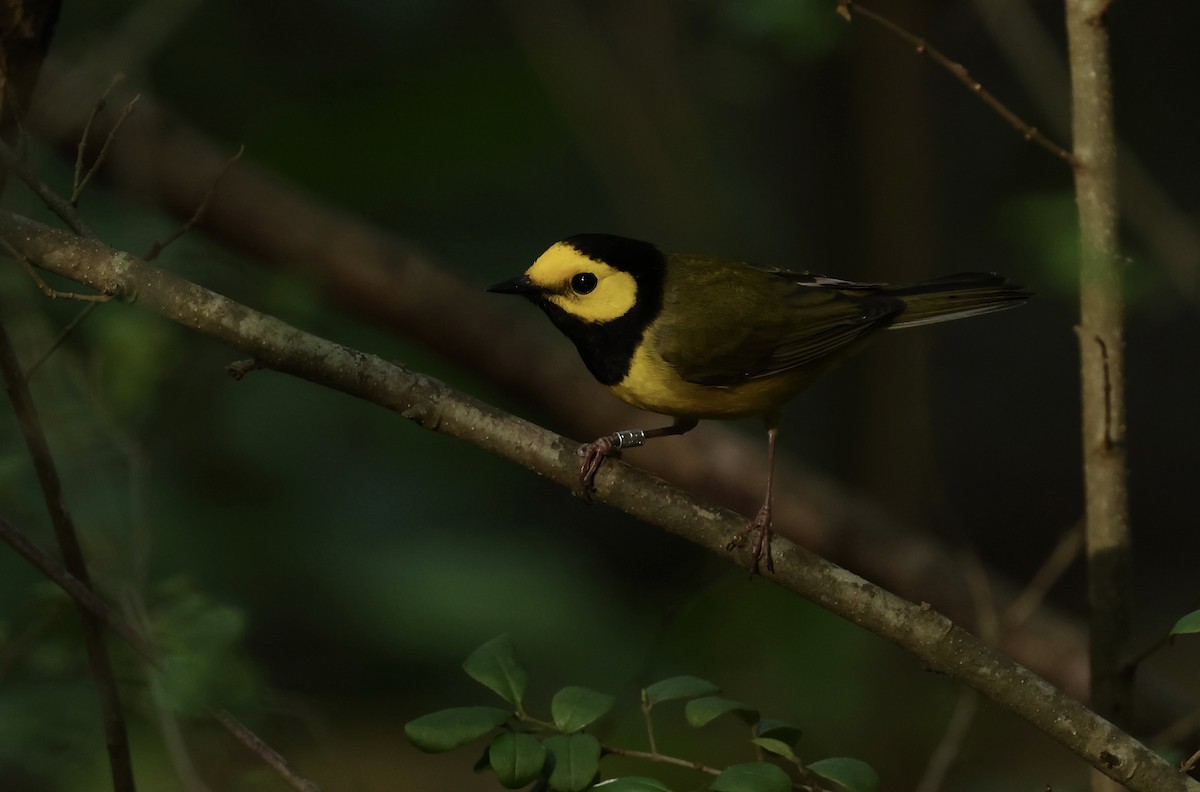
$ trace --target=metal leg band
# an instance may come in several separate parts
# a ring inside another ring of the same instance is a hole
[[[611,437],[614,449],[620,449],[637,447],[641,446],[646,442],[645,430],[637,429],[631,430],[622,430],[614,433]]]

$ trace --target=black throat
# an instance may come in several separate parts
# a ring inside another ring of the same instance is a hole
[[[601,384],[612,387],[622,381],[629,372],[634,353],[644,336],[645,330],[658,316],[662,308],[666,262],[665,255],[649,243],[603,234],[581,234],[563,241],[588,257],[607,263],[632,275],[637,285],[637,299],[632,309],[616,319],[606,322],[584,322],[543,298],[536,299],[537,303],[557,327],[575,344],[586,367]]]

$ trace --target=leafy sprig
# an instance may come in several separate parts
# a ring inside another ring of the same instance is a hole
[[[720,696],[719,686],[695,676],[676,676],[647,685],[640,695],[650,752],[603,744],[586,730],[610,712],[616,702],[613,696],[581,686],[564,686],[552,697],[549,720],[530,716],[523,703],[529,677],[517,659],[511,639],[504,634],[482,645],[467,658],[462,667],[472,678],[498,695],[509,707],[478,706],[443,709],[415,719],[404,726],[407,738],[421,750],[434,753],[449,751],[490,735],[489,744],[475,769],[492,771],[503,788],[515,789],[533,785],[534,792],[673,792],[662,781],[646,776],[623,776],[602,780],[601,761],[606,754],[638,758],[651,762],[684,766],[713,777],[705,788],[714,792],[789,792],[793,790],[824,790],[826,781],[849,792],[878,792],[879,778],[868,764],[853,758],[828,758],[805,764],[795,751],[801,731],[789,723],[762,717],[757,709],[738,701]],[[748,742],[758,759],[721,768],[657,751],[652,714],[654,706],[683,700],[685,719],[698,729],[721,717],[736,717],[749,727]]]

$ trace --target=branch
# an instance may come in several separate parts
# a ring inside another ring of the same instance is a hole
[[[84,587],[90,590],[92,586],[84,556],[72,518],[66,508],[60,481],[45,435],[21,367],[4,326],[0,322],[0,371],[20,429],[30,454],[51,519],[58,545],[68,571]],[[98,694],[114,792],[134,792],[136,787],[133,774],[128,735],[121,706],[119,690],[106,644],[101,622],[85,607],[79,606],[83,636],[90,668]]]
[[[210,710],[209,714],[213,717],[236,739],[248,750],[264,761],[297,792],[320,792],[318,785],[299,775],[285,758],[227,711],[221,710]]]
[[[1064,534],[1022,592],[1010,605],[1001,617],[1002,626],[1008,630],[1017,630],[1034,614],[1038,611],[1050,589],[1066,571],[1078,556],[1084,542],[1082,524],[1077,524]]]
[[[1123,723],[1131,717],[1132,674],[1121,674],[1132,611],[1131,540],[1128,509],[1124,369],[1124,309],[1118,252],[1116,155],[1107,32],[1103,17],[1110,0],[1067,0],[1066,7],[1071,80],[1074,147],[1079,164],[1074,173],[1081,234],[1080,321],[1077,330],[1080,345],[1087,558],[1090,611],[1092,703],[1098,712]]]
[[[39,266],[145,308],[231,346],[269,368],[347,393],[398,413],[422,427],[464,440],[572,489],[577,483],[576,443],[499,410],[430,378],[379,358],[306,333],[93,240],[80,239],[7,212],[0,212],[0,234],[10,239],[22,253]],[[928,606],[912,604],[781,537],[776,542],[776,583],[913,653],[929,668],[970,686],[1062,743],[1097,769],[1138,792],[1200,792],[1200,784],[1184,776],[1149,749],[1038,676],[990,648]],[[727,538],[744,526],[744,518],[731,511],[710,507],[651,475],[620,463],[601,471],[599,500],[722,555]],[[749,570],[752,558],[740,552],[735,560]]]
[[[86,138],[81,138],[78,155],[79,159],[77,164],[76,179],[69,202],[72,207],[76,207],[85,189],[100,169],[104,163],[111,145],[120,127],[131,114],[140,96],[134,96],[123,108],[115,123],[109,130],[97,156],[90,167],[80,180],[78,166],[82,164],[82,159],[86,143]],[[104,100],[101,98],[101,104],[97,105],[96,111],[100,109]],[[91,119],[88,126],[90,130]]]
[[[119,614],[113,609],[87,585],[61,567],[57,562],[4,519],[0,517],[0,539],[28,561],[46,577],[60,587],[74,602],[112,631],[149,663],[156,665],[161,662],[158,650],[142,635],[123,621]]]
[[[213,179],[208,189],[192,214],[183,224],[162,241],[155,241],[144,258],[147,262],[156,260],[166,248],[178,239],[192,230],[199,222],[204,215],[222,178],[229,169],[240,160],[245,150],[244,144],[225,164]]]
[[[943,736],[929,759],[927,768],[915,792],[938,792],[942,787],[948,775],[959,755],[979,708],[979,696],[972,690],[962,690]]]
[[[82,186],[85,182],[84,171],[84,161],[92,126],[96,118],[104,108],[108,98],[118,83],[123,80],[125,75],[119,72],[111,78],[108,86],[98,98],[88,119],[84,126],[77,145],[74,170],[71,206],[74,207],[77,202],[74,198],[82,191]],[[114,126],[107,137],[106,144],[111,140],[117,126]],[[88,172],[87,178],[90,179],[95,167]]]
[[[79,216],[74,206],[60,196],[45,184],[22,157],[5,143],[0,142],[0,166],[13,172],[46,206],[51,211],[78,234],[82,236],[94,236],[91,230]]]
[[[196,225],[221,243],[259,261],[310,279],[330,300],[361,320],[411,338],[569,432],[588,439],[645,416],[610,397],[585,371],[566,344],[545,332],[540,317],[512,320],[516,313],[482,294],[481,284],[467,284],[453,275],[453,269],[398,236],[365,223],[244,160],[224,175],[219,193]],[[908,530],[865,503],[862,497],[782,456],[777,463],[777,477],[791,486],[776,493],[777,530],[783,535],[911,599],[930,602],[956,620],[970,625],[974,612],[957,558],[928,536]],[[203,194],[228,159],[227,153],[144,97],[113,143],[108,166],[99,178],[111,178],[121,190],[185,219],[194,213],[197,195]],[[733,509],[758,509],[765,472],[760,443],[728,427],[710,425],[689,435],[688,444],[651,445],[638,451],[639,464]],[[1005,634],[1000,647],[1077,696],[1086,696],[1086,638],[1078,622],[1044,606],[1019,632]],[[91,75],[68,71],[61,61],[47,60],[43,72],[44,97],[32,114],[31,123],[65,152],[73,152],[84,118],[76,108],[103,87]],[[1002,609],[1016,594],[1014,587],[992,576],[991,586]],[[451,326],[443,320],[448,314],[457,318]]]
[[[99,294],[86,294],[60,291],[49,286],[41,277],[36,269],[22,256],[12,246],[7,240],[0,240],[0,244],[22,267],[30,278],[44,295],[53,299],[72,299],[90,303],[92,307],[99,303],[106,302],[110,299],[107,295]],[[35,363],[30,370],[32,371],[39,364]]]

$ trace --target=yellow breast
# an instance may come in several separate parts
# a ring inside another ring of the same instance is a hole
[[[624,401],[645,410],[677,417],[731,419],[772,413],[803,388],[812,377],[802,371],[789,375],[747,380],[742,383],[726,386],[707,386],[684,380],[671,365],[655,352],[652,338],[648,337],[647,342],[640,345],[633,356],[628,374],[609,390]]]

